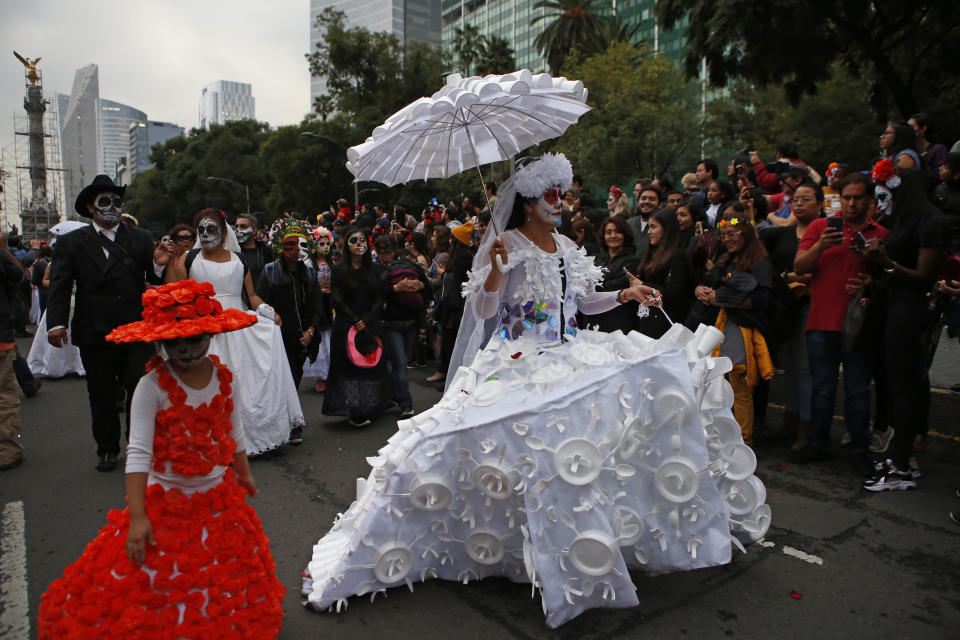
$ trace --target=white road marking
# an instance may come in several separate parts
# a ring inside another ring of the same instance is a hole
[[[812,564],[823,565],[823,559],[819,557],[785,545],[782,549],[785,554],[799,559]]]
[[[9,640],[28,640],[30,628],[28,602],[25,537],[25,523],[23,505],[21,501],[6,503],[3,509],[2,520],[2,533],[0,533],[0,602],[2,609],[0,616],[0,637]]]

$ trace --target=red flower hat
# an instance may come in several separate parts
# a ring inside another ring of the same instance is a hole
[[[208,282],[199,283],[191,278],[144,292],[142,298],[143,306],[143,320],[118,327],[106,336],[107,340],[115,342],[144,342],[167,340],[204,334],[216,334],[245,328],[257,322],[256,316],[237,309],[223,309],[220,303],[211,297],[215,294],[213,286]]]

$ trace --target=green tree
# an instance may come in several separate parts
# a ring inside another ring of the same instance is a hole
[[[582,50],[592,45],[597,37],[598,24],[603,20],[600,12],[609,9],[609,4],[601,0],[540,0],[533,6],[534,10],[546,9],[548,13],[537,15],[531,22],[532,27],[543,21],[550,21],[536,38],[535,45],[547,62],[552,75],[558,75],[568,54],[575,49]]]
[[[452,46],[453,54],[458,62],[459,70],[465,77],[472,75],[473,64],[484,56],[485,42],[485,37],[480,34],[478,27],[467,23],[463,28],[456,27]]]
[[[791,103],[797,104],[803,94],[814,94],[819,84],[829,78],[834,61],[843,64],[852,76],[867,78],[872,107],[881,115],[895,109],[904,119],[920,108],[938,104],[944,94],[956,96],[960,65],[960,51],[954,46],[960,36],[960,14],[951,2],[907,3],[900,0],[826,0],[754,2],[750,0],[662,0],[655,5],[661,26],[668,29],[688,18],[686,68],[689,75],[696,75],[703,57],[707,60],[712,85],[721,86],[739,76],[761,87],[782,85]]]
[[[240,120],[221,125],[212,125],[209,130],[192,130],[187,138],[174,138],[154,147],[151,159],[155,164],[154,168],[135,177],[126,194],[126,203],[129,211],[143,223],[155,222],[170,226],[176,222],[190,220],[194,213],[206,207],[221,209],[231,214],[246,210],[246,193],[244,188],[227,182],[206,180],[210,176],[227,178],[249,188],[251,211],[262,210],[265,195],[270,187],[259,156],[261,144],[271,135],[269,125],[251,120]]]
[[[636,47],[617,41],[606,51],[564,67],[564,75],[581,79],[590,90],[588,103],[593,109],[559,139],[556,146],[567,154],[576,169],[588,182],[596,184],[621,184],[640,175],[651,176],[677,169],[699,152],[697,118],[694,111],[695,95],[679,69],[663,56],[653,55],[646,45]]]
[[[433,93],[443,85],[442,74],[448,69],[443,51],[417,42],[405,46],[392,34],[374,33],[362,28],[346,28],[345,13],[327,9],[318,17],[318,28],[325,33],[323,39],[316,43],[314,50],[306,55],[312,76],[325,78],[330,100],[323,103],[321,117],[338,118],[345,133],[344,143],[351,145],[361,142],[390,115],[415,99]]]
[[[495,35],[484,37],[483,46],[476,67],[476,74],[481,76],[489,74],[505,74],[516,70],[514,52],[506,39]]]

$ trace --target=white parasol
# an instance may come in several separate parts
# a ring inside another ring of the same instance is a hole
[[[56,224],[49,228],[49,233],[57,237],[59,237],[87,225],[89,223],[73,220],[68,220]]]
[[[463,78],[460,74],[450,74],[445,86],[428,98],[420,98],[389,117],[365,142],[349,149],[347,167],[357,181],[375,181],[391,186],[417,179],[445,178],[480,165],[509,159],[528,147],[561,135],[591,108],[586,105],[587,93],[582,82],[553,77],[546,73],[534,74],[524,69],[510,74]]]

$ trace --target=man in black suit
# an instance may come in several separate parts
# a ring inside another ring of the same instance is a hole
[[[79,348],[86,375],[94,437],[97,443],[98,471],[110,471],[117,468],[120,451],[120,421],[116,405],[119,389],[126,390],[128,434],[130,404],[135,387],[152,352],[150,344],[135,343],[125,344],[108,343],[104,337],[117,326],[139,320],[142,312],[141,298],[146,282],[161,284],[164,267],[171,257],[163,245],[157,250],[151,235],[145,230],[119,223],[125,187],[118,187],[108,176],[100,175],[77,196],[75,207],[77,213],[93,218],[93,223],[58,238],[53,257],[47,310],[48,340],[54,347],[61,347],[67,340],[67,326],[71,327],[72,342]],[[69,315],[71,293],[76,283],[76,294],[71,326]]]

